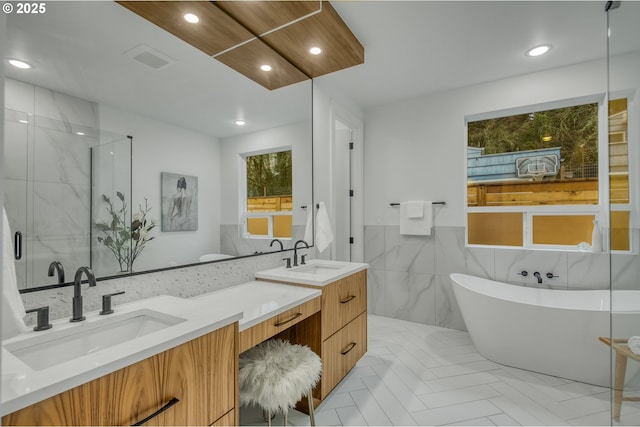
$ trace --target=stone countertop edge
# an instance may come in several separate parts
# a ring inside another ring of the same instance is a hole
[[[4,345],[33,337],[46,332],[63,330],[75,326],[66,319],[60,319],[53,322],[54,327],[48,331],[42,332],[27,331],[2,343],[2,363],[0,416],[3,416],[128,366],[238,321],[242,318],[242,312],[231,307],[223,312],[199,312],[193,309],[194,303],[185,299],[163,295],[116,306],[113,316],[143,309],[153,310],[186,319],[183,322],[78,358],[40,370],[33,369],[6,350]],[[86,313],[86,325],[105,318],[96,312]]]
[[[252,281],[188,299],[164,295],[123,304],[116,306],[114,316],[144,309],[153,310],[185,319],[185,321],[162,330],[151,333],[97,352],[40,370],[34,370],[5,349],[4,345],[37,336],[42,333],[30,330],[3,342],[2,353],[2,402],[0,406],[0,416],[3,416],[118,370],[238,321],[240,331],[245,330],[263,321],[320,296],[321,292],[315,289],[268,282]],[[52,322],[54,326],[50,331],[59,331],[78,326],[64,318]],[[82,323],[87,325],[105,318],[96,312],[86,313],[87,319]]]
[[[322,287],[348,276],[368,268],[370,264],[353,262],[313,259],[308,261],[304,266],[295,267],[288,269],[281,267],[260,271],[254,274],[257,279],[268,280],[272,280],[296,284],[300,284],[318,287]],[[340,268],[336,268],[335,272],[315,273],[308,273],[296,270],[306,266],[312,266],[314,265],[323,266],[321,265],[343,266]]]
[[[321,291],[316,289],[286,284],[274,283],[257,280],[206,294],[193,297],[191,300],[201,305],[201,309],[207,309],[215,311],[223,309],[230,301],[234,302],[236,308],[242,309],[243,317],[239,322],[239,332],[244,331],[266,320],[274,317],[290,309],[321,296]]]

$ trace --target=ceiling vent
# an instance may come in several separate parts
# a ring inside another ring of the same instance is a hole
[[[175,60],[159,51],[148,46],[141,44],[130,50],[125,52],[125,56],[129,57],[143,64],[156,70],[164,69],[175,62]]]

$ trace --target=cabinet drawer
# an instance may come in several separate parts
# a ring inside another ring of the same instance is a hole
[[[339,280],[325,287],[322,294],[322,339],[326,339],[367,309],[367,271],[363,270],[352,275]]]
[[[323,400],[327,395],[355,365],[360,358],[367,352],[367,313],[365,312],[359,316],[323,343],[323,356],[322,393]]]
[[[295,307],[241,332],[240,333],[240,339],[239,352],[241,353],[263,341],[270,338],[316,313],[321,309],[321,297],[319,296],[309,301]]]

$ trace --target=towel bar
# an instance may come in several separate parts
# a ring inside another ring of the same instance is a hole
[[[442,201],[438,202],[432,202],[433,205],[446,205],[446,202]],[[400,205],[400,203],[392,202],[394,203],[390,203],[390,206],[395,207]]]

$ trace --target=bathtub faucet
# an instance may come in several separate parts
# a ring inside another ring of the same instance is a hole
[[[542,278],[541,274],[538,272],[534,272],[534,277],[536,277],[538,282],[538,284],[542,284],[543,281]]]

